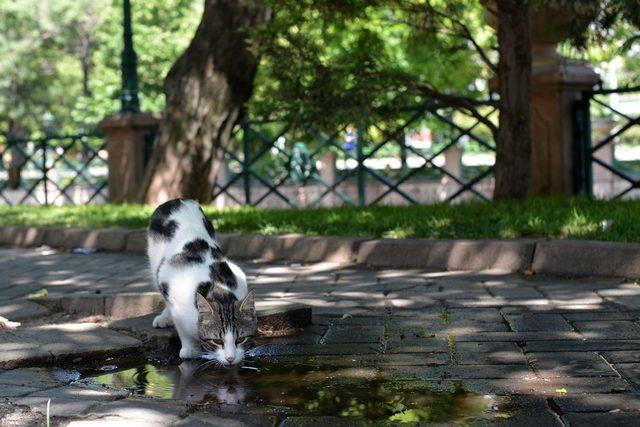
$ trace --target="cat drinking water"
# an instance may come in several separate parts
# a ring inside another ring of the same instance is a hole
[[[162,295],[165,303],[165,309],[152,321],[155,328],[175,326],[181,341],[180,358],[188,359],[204,356],[214,360],[227,368],[241,363],[255,333],[257,322],[254,303],[253,291],[248,291],[246,277],[240,268],[225,257],[215,237],[215,230],[197,202],[192,200],[175,199],[160,205],[152,215],[148,230],[148,255],[154,284]]]

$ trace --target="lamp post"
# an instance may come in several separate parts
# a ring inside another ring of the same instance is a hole
[[[122,91],[121,94],[121,112],[139,112],[140,108],[138,96],[137,59],[135,51],[133,46],[131,18],[131,6],[129,0],[123,0],[123,33],[124,45],[121,57]]]
[[[132,38],[131,9],[130,0],[123,0],[123,47],[121,61],[122,88],[120,97],[121,105],[119,112],[106,117],[99,123],[99,128],[104,132],[108,154],[108,183],[109,201],[113,203],[134,202],[138,200],[138,193],[143,182],[148,148],[147,143],[153,136],[160,120],[155,115],[140,112],[138,93],[137,61]]]

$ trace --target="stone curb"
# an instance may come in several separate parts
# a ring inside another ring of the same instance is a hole
[[[590,275],[601,276],[610,276],[630,278],[640,278],[640,244],[591,241],[568,241],[547,241],[538,243],[532,265],[533,271],[543,271],[551,274],[584,275],[586,270]]]
[[[302,263],[331,262],[343,264],[358,264],[376,268],[426,268],[456,270],[499,270],[513,272],[530,270],[536,273],[581,276],[609,276],[631,278],[640,278],[640,244],[569,240],[550,241],[538,239],[501,240],[497,239],[463,240],[409,239],[404,240],[305,236],[296,234],[278,235],[259,235],[219,234],[218,238],[230,258],[258,260],[267,262],[286,261]],[[143,254],[146,250],[146,232],[141,230],[60,228],[46,228],[5,226],[0,228],[0,245],[16,247],[31,247],[43,245],[59,248],[89,247],[99,250],[120,251]]]

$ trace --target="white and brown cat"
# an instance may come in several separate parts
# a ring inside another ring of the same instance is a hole
[[[257,324],[253,293],[248,291],[246,277],[240,268],[225,257],[215,237],[215,230],[197,202],[192,200],[175,199],[161,205],[153,212],[148,229],[148,254],[154,283],[164,298],[166,308],[152,321],[155,328],[175,326],[181,341],[180,357],[186,359],[207,356],[225,366],[230,367],[241,363],[251,343]]]

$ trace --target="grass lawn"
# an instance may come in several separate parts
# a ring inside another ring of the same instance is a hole
[[[448,238],[507,238],[530,237],[567,238],[635,242],[640,242],[640,201],[595,201],[584,199],[537,199],[525,202],[503,202],[495,203],[473,202],[454,205],[442,204],[423,206],[393,207],[377,206],[357,208],[282,210],[248,208],[221,210],[204,208],[218,231],[226,233],[260,233],[267,234],[298,233],[310,235],[369,236],[398,238],[415,237]],[[46,207],[0,207],[0,225],[136,228],[145,228],[153,208],[141,205],[100,205],[94,206]]]

